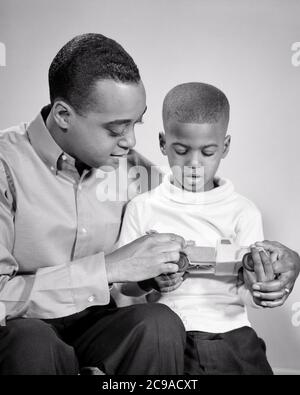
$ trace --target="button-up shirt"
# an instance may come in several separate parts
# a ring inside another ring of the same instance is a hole
[[[42,113],[32,122],[0,132],[0,301],[5,304],[7,318],[17,317],[54,318],[71,315],[93,305],[106,305],[109,301],[110,295],[105,266],[104,254],[112,251],[118,238],[124,208],[128,199],[128,185],[120,181],[118,188],[123,190],[116,202],[104,199],[105,188],[102,188],[103,175],[96,169],[88,169],[78,172],[74,158],[64,153],[54,140],[46,127]],[[117,173],[121,179],[127,178],[128,169],[135,165],[142,165],[149,168],[151,164],[136,152],[132,151]],[[138,184],[135,192],[131,191],[131,197],[138,193],[138,189],[146,190],[148,186]]]

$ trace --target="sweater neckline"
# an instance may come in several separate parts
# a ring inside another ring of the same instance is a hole
[[[164,178],[162,183],[160,187],[162,193],[167,199],[183,204],[208,204],[215,203],[219,201],[222,201],[231,195],[234,191],[234,187],[231,181],[225,178],[215,177],[214,184],[218,186],[209,191],[201,192],[192,192],[181,189],[176,186],[171,182],[172,178],[172,174],[167,174]]]

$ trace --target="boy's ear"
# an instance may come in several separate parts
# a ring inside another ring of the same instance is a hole
[[[61,100],[54,102],[52,109],[53,116],[58,126],[65,132],[67,132],[70,126],[71,120],[74,115],[74,111],[71,106],[68,105],[68,104]]]
[[[162,132],[160,132],[159,135],[159,139],[160,149],[163,155],[166,155],[166,143],[165,134]]]
[[[231,140],[231,136],[229,135],[228,134],[225,138],[224,143],[224,147],[222,156],[223,160],[227,155],[229,151],[230,147]]]

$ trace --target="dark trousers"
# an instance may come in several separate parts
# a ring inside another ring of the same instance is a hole
[[[185,373],[192,375],[268,375],[274,374],[267,360],[265,342],[259,338],[253,329],[249,327],[243,327],[232,331],[218,334],[193,331],[187,333],[187,343],[185,355]]]
[[[0,374],[22,374],[27,375],[50,374],[54,375],[63,374],[78,374],[81,367],[97,367],[108,374],[138,374],[154,375],[183,374],[184,366],[185,330],[178,316],[167,307],[161,304],[141,304],[117,309],[113,303],[109,306],[94,306],[80,313],[67,317],[49,320],[22,318],[9,320],[6,327],[0,327]]]

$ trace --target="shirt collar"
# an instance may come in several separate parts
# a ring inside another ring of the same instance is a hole
[[[55,141],[47,128],[44,120],[50,112],[50,106],[45,106],[38,115],[29,125],[27,131],[30,141],[33,147],[42,160],[53,170],[57,171],[57,166],[58,160],[63,153],[63,151]]]

